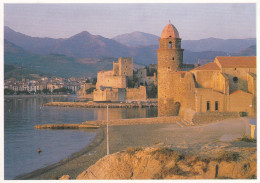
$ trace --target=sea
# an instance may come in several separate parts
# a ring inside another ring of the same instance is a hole
[[[4,180],[12,180],[19,176],[47,166],[57,162],[86,147],[94,138],[96,134],[96,130],[84,130],[70,129],[62,130],[34,129],[34,125],[44,124],[65,123],[80,123],[85,121],[106,119],[107,109],[105,108],[83,108],[63,107],[43,106],[43,104],[50,102],[67,102],[76,101],[76,97],[38,97],[19,97],[5,97],[4,102]],[[109,108],[109,119],[120,119],[150,117],[155,117],[157,114],[157,108]],[[40,148],[42,152],[38,154],[37,149]]]

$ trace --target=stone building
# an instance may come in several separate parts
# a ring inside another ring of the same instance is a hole
[[[206,64],[189,71],[182,71],[183,59],[183,50],[181,47],[181,39],[177,30],[171,23],[165,26],[162,32],[161,38],[159,38],[159,49],[157,50],[158,60],[158,116],[168,116],[181,115],[185,116],[196,113],[204,113],[209,115],[213,112],[218,112],[221,116],[221,112],[243,112],[249,115],[256,115],[256,57],[233,57],[229,56],[225,57],[216,57],[214,62]]]
[[[157,85],[157,80],[156,73],[155,71],[152,75],[148,75],[147,70],[149,71],[149,67],[147,68],[141,68],[137,70],[136,77],[137,77],[138,85],[149,86],[153,85]]]
[[[86,98],[93,99],[93,93],[91,92],[87,93],[87,90],[93,89],[94,90],[96,86],[91,83],[83,83],[85,84],[81,85],[81,87],[77,92],[78,99],[79,98]]]
[[[112,70],[104,71],[100,71],[97,73],[97,77],[96,90],[94,90],[93,97],[93,101],[107,101],[122,102],[128,100],[146,100],[146,91],[145,87],[133,88],[127,88],[128,82],[131,82],[133,79],[133,58],[118,58],[118,62],[113,62],[113,68]]]

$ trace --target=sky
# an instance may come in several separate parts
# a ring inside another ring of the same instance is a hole
[[[36,37],[67,38],[83,31],[87,31],[94,35],[100,35],[108,38],[112,38],[118,35],[138,31],[152,34],[160,36],[164,26],[170,21],[178,29],[180,36],[183,40],[195,40],[212,37],[226,39],[238,38],[240,39],[256,37],[256,4],[237,3],[231,4],[224,3],[214,4],[190,3],[182,4],[173,3],[169,4],[148,3],[136,4],[92,4],[88,3],[86,4],[4,4],[4,25],[24,34]]]

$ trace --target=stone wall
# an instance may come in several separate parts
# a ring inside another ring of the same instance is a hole
[[[126,100],[145,100],[147,99],[146,92],[146,88],[145,86],[141,86],[138,88],[127,88],[126,91]]]
[[[220,72],[219,72],[214,79],[214,85],[213,89],[217,91],[221,92],[228,95],[229,93],[229,81],[228,77],[224,74]]]
[[[249,115],[253,115],[254,111],[253,110],[253,95],[249,93],[242,91],[238,91],[233,93],[232,93],[229,100],[230,102],[230,106],[229,111],[244,112],[245,112]]]
[[[114,76],[112,75],[112,71],[100,71],[102,72],[98,72],[96,88],[99,89],[100,89],[103,87],[122,88],[126,88],[126,77],[124,76]]]
[[[222,72],[226,74],[229,80],[229,85],[230,83],[229,89],[230,87],[230,93],[235,92],[233,91],[239,90],[248,91],[248,82],[247,73],[251,72],[252,73],[256,74],[256,69],[254,68],[222,68]]]
[[[192,122],[195,124],[201,124],[210,122],[215,121],[222,120],[230,118],[236,118],[240,117],[239,113],[237,112],[197,112],[199,113],[195,113],[195,116],[194,114]]]
[[[77,96],[80,98],[93,98],[93,92],[92,94],[88,94],[87,95],[86,90],[91,88],[95,88],[96,86],[91,83],[87,83],[83,85],[81,89],[77,91]]]
[[[93,100],[96,101],[125,101],[125,97],[126,93],[125,95],[126,90],[124,89],[120,89],[116,88],[118,89],[110,88],[106,88],[103,90],[99,89],[94,91],[93,96]]]

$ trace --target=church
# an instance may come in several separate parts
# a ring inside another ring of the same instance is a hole
[[[181,47],[181,39],[178,30],[169,22],[164,28],[159,39],[159,48],[157,51],[158,73],[158,116],[171,116],[180,115],[188,118],[196,113],[200,113],[206,115],[218,114],[219,115],[230,113],[237,113],[252,116],[256,115],[256,56],[241,56],[237,57],[229,56],[224,56],[216,57],[214,61],[201,66],[189,71],[184,71],[183,66],[183,54],[184,50]]]

